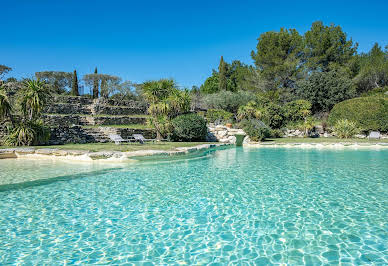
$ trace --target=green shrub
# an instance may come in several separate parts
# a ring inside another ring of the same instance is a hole
[[[312,105],[309,101],[305,100],[296,100],[286,104],[284,108],[285,112],[285,116],[288,121],[295,121],[302,120],[310,114]]]
[[[172,138],[176,141],[205,141],[207,134],[207,128],[205,119],[197,114],[193,113],[191,114],[186,114],[178,116],[172,120],[172,124],[174,129]]]
[[[267,104],[263,111],[264,111],[262,120],[266,123],[269,127],[277,129],[281,128],[284,124],[285,120],[284,110],[281,106],[274,103],[271,103]]]
[[[238,108],[243,105],[247,104],[251,100],[255,99],[255,95],[253,93],[246,91],[231,92],[229,91],[221,91],[216,93],[210,94],[205,96],[203,100],[206,108],[211,109],[222,109],[229,112],[233,113],[237,113]]]
[[[251,139],[251,140],[256,141],[260,141],[271,136],[271,129],[267,126],[261,121],[259,120],[252,119],[248,120],[246,119],[241,121],[239,125]]]
[[[334,131],[339,138],[350,138],[359,133],[359,130],[355,122],[350,121],[346,119],[342,119],[337,121],[334,127]]]
[[[206,113],[206,118],[208,121],[209,122],[214,123],[215,121],[219,121],[224,123],[229,122],[232,120],[233,116],[233,114],[224,110],[220,109],[208,109]]]
[[[273,138],[280,138],[284,136],[284,133],[282,129],[272,129],[270,132],[270,136]]]
[[[9,130],[9,134],[4,138],[4,144],[8,146],[23,146],[36,145],[47,144],[50,136],[50,132],[48,128],[43,125],[42,121],[38,121],[34,122],[21,122],[17,124]]]
[[[336,125],[337,121],[344,119],[348,119],[349,121],[353,121],[360,130],[365,131],[375,130],[382,131],[388,131],[388,98],[376,97],[361,97],[347,100],[339,103],[334,106],[330,113],[328,120],[329,124],[332,126]]]

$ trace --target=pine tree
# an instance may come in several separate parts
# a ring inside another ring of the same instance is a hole
[[[79,96],[80,95],[79,92],[78,81],[77,74],[76,70],[74,70],[72,82],[72,86],[71,95],[75,96]]]
[[[94,99],[98,98],[99,94],[99,81],[97,77],[97,72],[98,74],[97,68],[96,66],[94,73],[96,76],[94,80],[93,89],[93,99]]]
[[[219,91],[226,91],[227,89],[227,79],[226,75],[227,70],[226,67],[227,67],[225,62],[224,61],[223,56],[221,56],[219,67]]]

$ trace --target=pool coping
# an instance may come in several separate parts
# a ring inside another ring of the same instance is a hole
[[[158,156],[168,156],[183,155],[216,148],[223,146],[229,146],[232,144],[222,143],[216,143],[212,144],[202,144],[190,147],[178,147],[172,150],[143,150],[123,152],[106,150],[106,151],[93,152],[86,150],[71,150],[52,148],[37,148],[29,147],[0,149],[0,159],[49,159],[85,162],[120,162],[137,161],[136,158]]]
[[[289,143],[276,143],[254,142],[256,143],[251,142],[251,143],[244,144],[244,147],[259,148],[290,148],[313,149],[355,149],[353,150],[364,149],[376,150],[383,149],[388,149],[388,143],[370,143],[346,142],[324,143],[305,143],[301,142]]]

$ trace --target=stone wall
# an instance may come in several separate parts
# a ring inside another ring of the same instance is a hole
[[[213,126],[215,125],[209,125],[208,130],[207,142],[208,141],[217,141],[223,143],[227,143],[234,144],[236,143],[236,139],[235,135],[246,135],[246,133],[241,129],[230,128],[222,125]],[[249,137],[245,137],[244,139],[244,143],[249,142]]]
[[[144,114],[146,113],[146,109],[142,107],[121,106],[116,106],[100,105],[95,105],[93,106],[94,110],[93,110],[95,114],[108,115],[129,115],[140,114]]]
[[[51,145],[55,145],[71,143],[82,143],[80,144],[98,142],[95,137],[88,132],[83,128],[79,126],[71,126],[73,127],[65,126],[58,126],[60,127],[51,128],[49,144]]]
[[[59,125],[65,126],[78,125],[122,125],[139,124],[143,124],[146,122],[146,118],[142,117],[118,116],[82,116],[74,114],[67,115],[47,114],[43,116],[43,118],[47,125],[55,127]]]
[[[110,142],[109,134],[117,134],[121,136],[125,139],[131,138],[133,134],[141,134],[147,139],[152,139],[156,138],[156,134],[154,130],[148,129],[141,129],[119,128],[85,128],[78,126],[61,126],[59,127],[51,128],[51,133],[49,143],[51,145],[58,145],[72,143],[95,143],[99,142],[101,143]]]
[[[81,114],[90,115],[92,114],[92,110],[90,105],[86,105],[77,103],[52,103],[45,108],[44,113],[53,114]]]
[[[121,128],[117,128],[116,131],[118,135],[122,136],[122,138],[126,139],[131,138],[133,134],[141,134],[147,139],[155,139],[156,137],[156,133],[154,130],[150,129],[139,129]]]
[[[88,115],[95,114],[120,115],[145,114],[147,107],[145,103],[137,101],[123,101],[121,102],[112,100],[102,99],[96,99],[94,100],[86,97],[64,96],[57,96],[52,99],[50,104],[45,108],[44,112],[51,114],[81,114]]]

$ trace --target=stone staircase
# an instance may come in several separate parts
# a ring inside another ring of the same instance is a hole
[[[99,142],[104,143],[110,141],[109,134],[116,134],[120,135],[124,138],[129,138],[134,134],[142,134],[147,138],[155,138],[155,131],[151,129],[139,129],[135,126],[131,127],[131,125],[145,124],[146,120],[146,108],[143,103],[139,103],[132,101],[128,101],[124,103],[101,99],[95,100],[83,97],[71,97],[60,96],[49,106],[45,109],[44,121],[52,128],[52,138],[51,142],[55,144],[72,143],[80,143]]]

